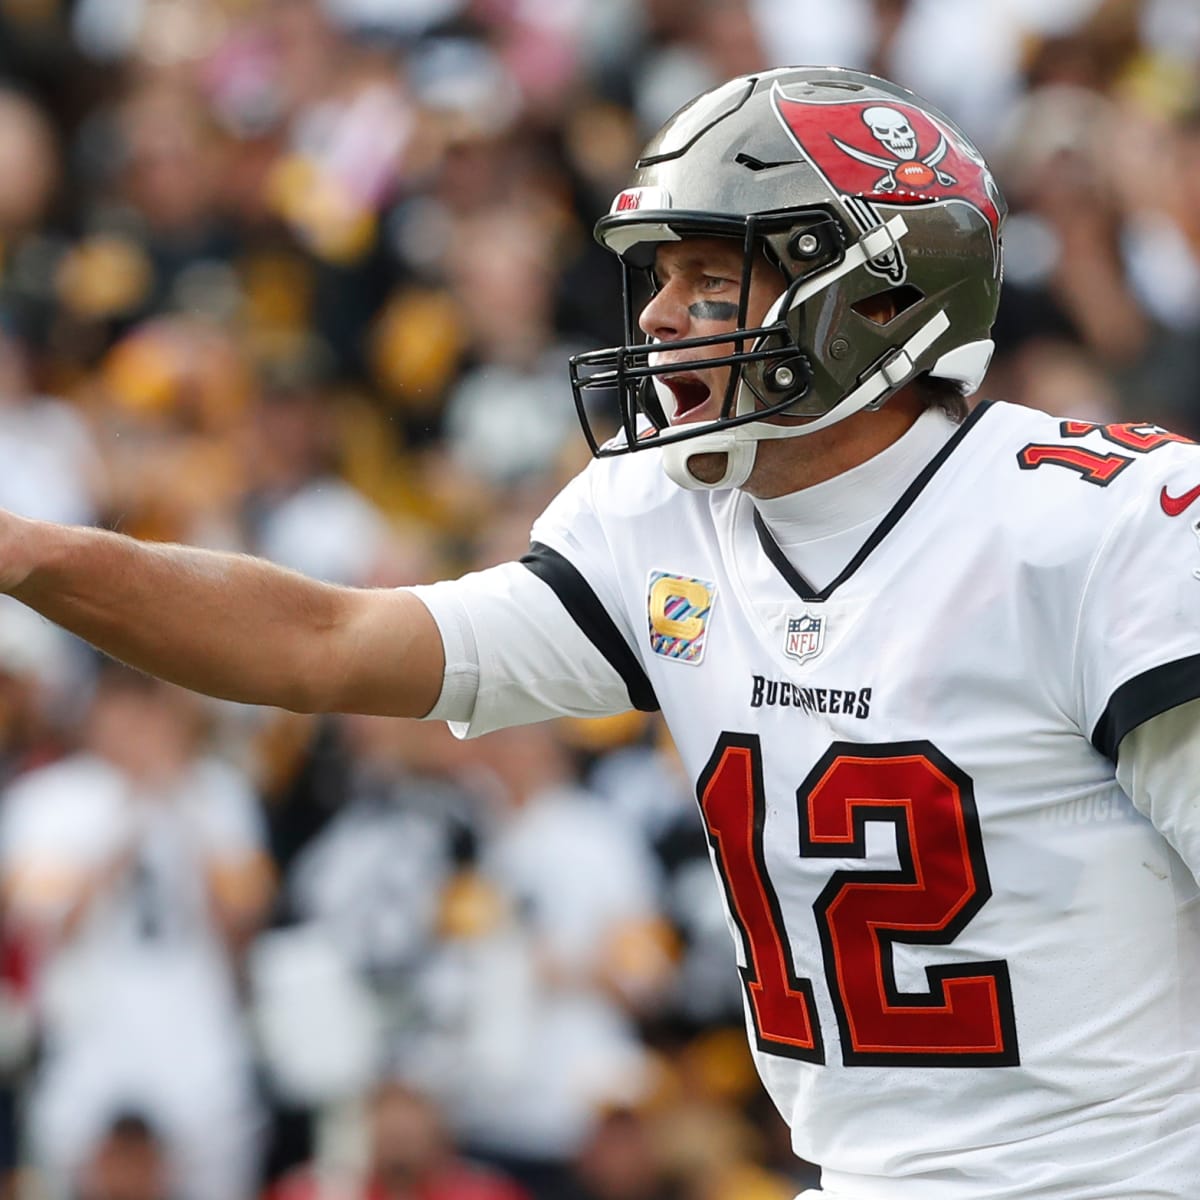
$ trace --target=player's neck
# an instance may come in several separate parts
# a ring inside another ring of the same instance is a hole
[[[913,425],[923,410],[922,401],[907,388],[893,397],[878,412],[860,412],[810,436],[760,442],[753,472],[742,490],[757,498],[772,499],[823,483],[866,462],[900,439]]]

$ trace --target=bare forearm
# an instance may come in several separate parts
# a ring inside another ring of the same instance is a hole
[[[255,558],[142,542],[97,530],[17,522],[14,531],[15,580],[7,589],[20,601],[104,651],[140,669],[196,691],[228,699],[308,711],[349,708],[422,716],[436,698],[435,676],[440,679],[440,648],[421,644],[431,634],[422,609],[412,630],[368,614],[368,594],[326,585]],[[391,641],[388,648],[366,644],[372,632]],[[404,671],[405,654],[412,656],[412,671]],[[383,662],[392,662],[395,677],[383,670]]]

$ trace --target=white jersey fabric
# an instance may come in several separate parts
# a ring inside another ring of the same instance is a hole
[[[1200,696],[1200,449],[1141,424],[1099,428],[1004,404],[983,405],[960,427],[931,412],[883,455],[815,489],[759,507],[744,492],[684,492],[664,477],[653,451],[594,462],[537,521],[526,560],[417,592],[435,614],[447,648],[447,683],[433,717],[457,717],[462,735],[553,715],[660,707],[697,792],[743,975],[749,1035],[762,1079],[792,1129],[796,1153],[823,1166],[826,1194],[849,1200],[1183,1200],[1200,1192],[1200,787],[1179,762],[1152,765],[1199,724],[1190,702]]]

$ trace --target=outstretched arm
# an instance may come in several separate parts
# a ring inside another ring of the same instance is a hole
[[[94,529],[58,526],[0,513],[0,589],[107,653],[143,671],[211,696],[302,711],[348,711],[420,718],[432,708],[441,690],[444,666],[441,638],[434,620],[420,599],[404,591],[342,588],[324,584],[256,558],[146,542]]]

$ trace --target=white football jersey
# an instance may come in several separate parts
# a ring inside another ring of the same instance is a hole
[[[653,452],[597,461],[569,485],[535,526],[532,555],[514,565],[422,591],[448,641],[479,663],[468,733],[557,713],[660,706],[695,788],[736,947],[751,1042],[762,1079],[792,1129],[796,1152],[823,1167],[826,1193],[849,1200],[1181,1200],[1200,1195],[1200,783],[1133,803],[1115,780],[1116,753],[1126,732],[1200,695],[1200,449],[1149,425],[1096,426],[993,403],[956,428],[928,413],[899,444],[937,432],[933,456],[898,485],[876,520],[847,519],[850,531],[782,549],[751,498],[742,492],[684,492],[666,479]]]

